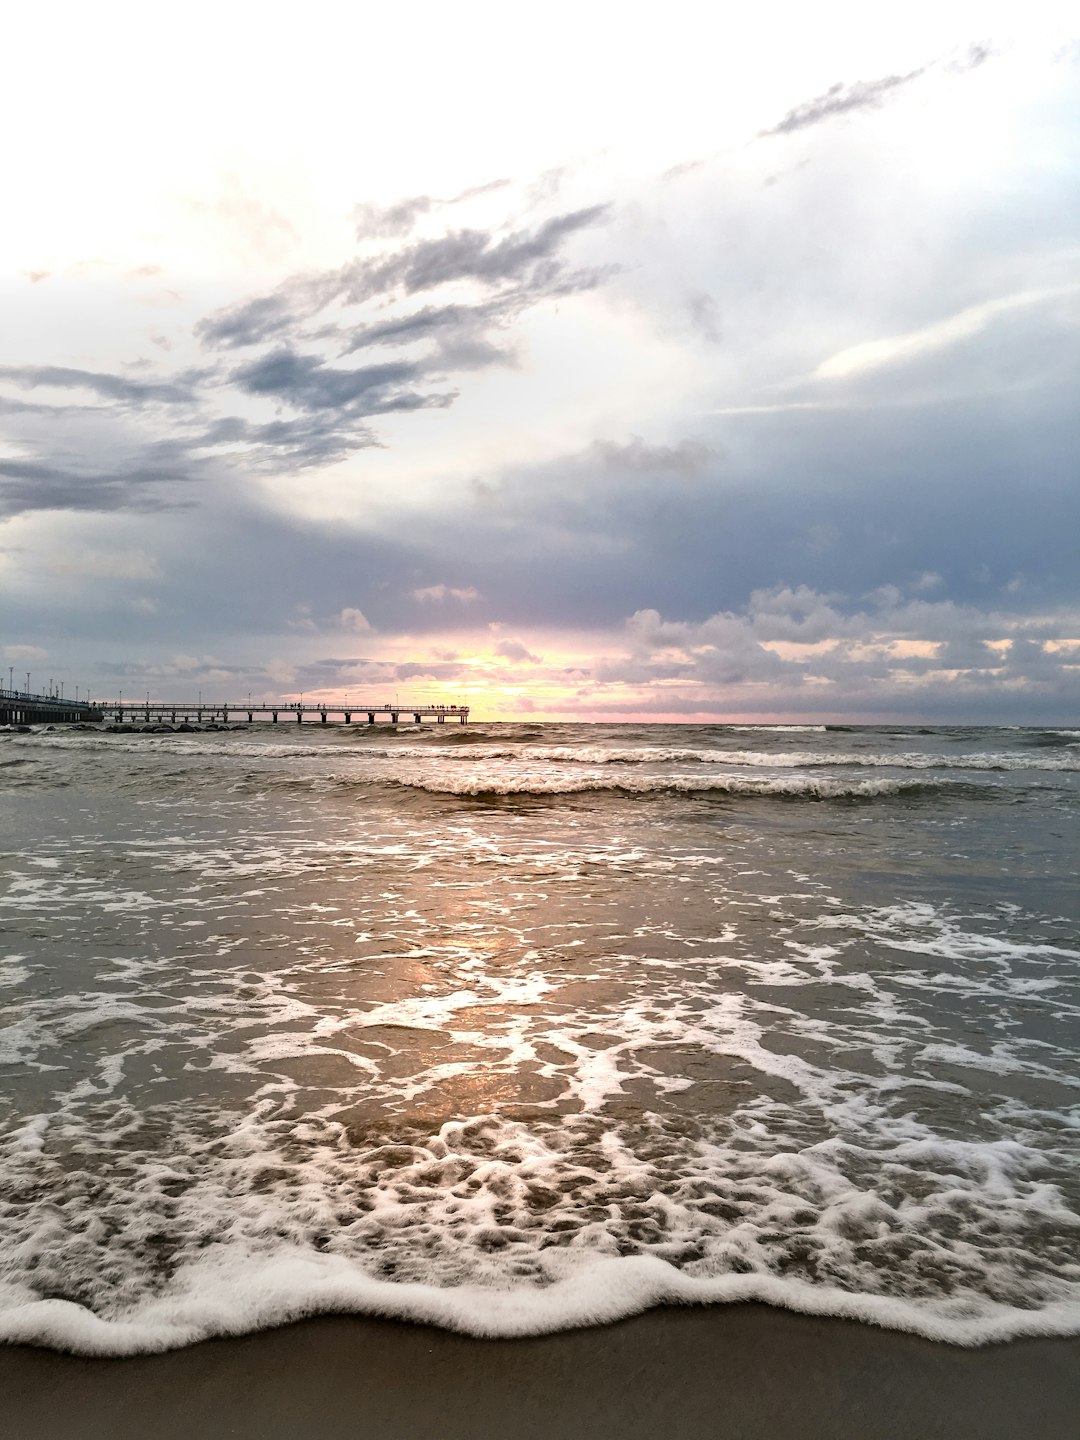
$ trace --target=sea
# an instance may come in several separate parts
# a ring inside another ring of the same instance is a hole
[[[61,727],[0,734],[0,1339],[108,1356],[157,1351],[333,1312],[423,1321],[480,1336],[518,1336],[604,1323],[659,1305],[755,1301],[885,1326],[957,1345],[1080,1332],[1080,729],[788,725],[512,724],[345,726],[291,723],[182,733]]]

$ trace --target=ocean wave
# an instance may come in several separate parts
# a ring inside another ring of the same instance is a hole
[[[944,771],[1080,773],[1080,755],[1075,744],[1036,745],[1026,751],[1000,750],[952,755],[940,752],[828,749],[769,750],[656,744],[626,745],[587,738],[576,744],[536,743],[537,731],[508,726],[509,735],[468,737],[467,728],[447,739],[433,732],[422,736],[414,727],[393,739],[384,732],[353,732],[346,727],[313,727],[320,739],[314,743],[298,735],[290,739],[230,731],[212,735],[168,733],[39,732],[12,742],[28,749],[52,749],[216,758],[321,759],[333,762],[344,753],[371,760],[439,760],[467,764],[500,761],[541,764],[626,767],[666,765],[722,766],[772,770],[841,769],[872,769]],[[23,762],[8,758],[6,766]],[[789,727],[810,730],[825,727]]]
[[[250,1123],[216,1135],[174,1132],[167,1156],[130,1152],[98,1170],[84,1147],[66,1155],[53,1146],[44,1116],[30,1121],[8,1142],[8,1227],[18,1241],[0,1291],[0,1339],[98,1355],[130,1355],[178,1348],[209,1337],[249,1332],[315,1313],[363,1313],[426,1322],[476,1336],[524,1336],[608,1323],[660,1304],[762,1301],[807,1313],[849,1317],[955,1344],[974,1345],[1024,1336],[1080,1334],[1080,1288],[1072,1262],[1080,1221],[1046,1182],[1046,1157],[1015,1143],[902,1142],[880,1153],[834,1142],[763,1159],[731,1149],[686,1143],[671,1174],[658,1174],[648,1153],[625,1149],[625,1137],[588,1119],[538,1128],[488,1115],[446,1123],[438,1133],[397,1143],[356,1144],[342,1123],[315,1119],[289,1125]]]
[[[870,799],[960,789],[948,780],[912,780],[885,778],[852,781],[796,774],[772,777],[671,775],[633,776],[557,776],[510,774],[503,776],[428,776],[396,777],[390,783],[435,794],[475,797],[496,796],[550,796],[610,792],[629,795],[700,794],[821,800]]]
[[[981,755],[956,757],[908,752],[891,755],[886,753],[799,751],[780,752],[652,746],[621,747],[592,744],[566,746],[489,743],[482,748],[466,749],[439,757],[455,763],[474,764],[500,760],[539,764],[596,766],[693,765],[717,765],[764,769],[794,769],[831,768],[1000,771],[1080,771],[1080,756],[1041,757],[997,752]],[[405,743],[393,745],[370,743],[363,747],[363,758],[394,760],[432,760],[432,747]],[[328,756],[328,750],[286,745],[231,747],[233,753],[286,755]],[[187,747],[187,753],[198,753],[195,747]]]
[[[724,729],[740,732],[756,732],[768,734],[801,733],[825,733],[828,727],[823,724],[746,724],[725,726]]]
[[[1040,757],[999,752],[979,755],[952,757],[939,754],[798,751],[774,752],[651,746],[623,747],[584,744],[579,746],[491,746],[453,758],[468,761],[503,759],[538,763],[623,766],[669,764],[721,765],[773,769],[842,768],[886,768],[922,770],[1026,771],[1080,771],[1080,756]],[[382,758],[430,758],[430,750],[419,747],[400,746],[384,748],[367,748],[365,755]]]

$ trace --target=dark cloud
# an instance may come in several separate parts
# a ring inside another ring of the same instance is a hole
[[[196,329],[206,345],[229,347],[262,343],[296,331],[331,305],[358,305],[379,298],[418,294],[451,282],[470,280],[490,289],[517,285],[519,304],[596,285],[608,270],[571,271],[558,254],[565,242],[576,232],[601,222],[610,213],[608,205],[598,205],[553,217],[531,229],[520,229],[503,236],[477,229],[464,229],[413,242],[382,256],[356,259],[336,269],[295,276],[269,295],[256,297],[206,318]]]
[[[193,399],[193,386],[199,375],[182,376],[182,384],[138,380],[109,373],[54,366],[0,366],[0,378],[28,388],[40,386],[87,389],[107,399],[134,405],[150,403],[190,403]]]
[[[192,449],[211,450],[221,446],[242,446],[242,464],[246,470],[280,473],[306,470],[316,466],[334,464],[359,450],[379,447],[381,443],[373,431],[356,418],[333,411],[321,411],[259,423],[233,416],[215,422],[192,445]]]
[[[506,315],[506,308],[499,304],[477,305],[454,304],[443,306],[430,306],[387,320],[374,322],[353,328],[346,348],[348,352],[382,345],[392,347],[428,340],[445,341],[447,337],[456,337],[501,321]]]
[[[197,336],[207,345],[221,348],[242,347],[273,339],[289,324],[291,312],[284,295],[272,294],[251,299],[226,308],[202,321],[195,327]]]
[[[922,597],[928,572],[941,578],[933,593],[963,605],[992,608],[1006,591],[1014,614],[1070,603],[1075,598],[1075,534],[1080,532],[1080,491],[1073,482],[1080,424],[1067,384],[1011,394],[1005,405],[992,392],[916,407],[871,406],[695,420],[700,438],[683,442],[608,441],[540,465],[507,469],[476,486],[473,507],[413,518],[409,541],[426,553],[470,556],[469,582],[483,594],[489,613],[520,629],[544,615],[547,625],[605,628],[648,603],[664,613],[696,618],[744,604],[750,592],[784,587],[860,597],[891,581]],[[777,639],[843,634],[843,614],[786,610],[775,620]],[[1011,364],[1026,366],[1028,348],[1015,352]]]
[[[311,410],[331,408],[362,407],[361,413],[375,413],[390,408],[417,408],[412,392],[402,390],[403,384],[417,378],[420,367],[407,362],[343,369],[326,365],[313,357],[282,348],[232,373],[231,381],[249,394],[286,402],[300,409]],[[401,397],[401,406],[393,402]]]
[[[199,506],[125,517],[122,534],[155,562],[122,582],[95,559],[94,584],[32,579],[52,561],[52,535],[100,538],[119,525],[55,523],[45,544],[10,565],[30,578],[4,615],[29,635],[62,634],[81,652],[105,634],[134,655],[207,647],[230,658],[246,653],[299,687],[452,680],[492,653],[500,675],[582,687],[581,709],[691,714],[730,708],[970,716],[1063,712],[1080,685],[1075,640],[1078,419],[1074,403],[1075,339],[1066,267],[1076,240],[1060,180],[1036,166],[1000,183],[854,170],[860,156],[841,144],[767,188],[754,162],[664,191],[653,217],[628,205],[609,245],[623,269],[610,307],[590,306],[566,364],[582,387],[566,406],[561,380],[545,395],[558,339],[549,333],[519,423],[512,405],[490,444],[478,416],[464,416],[447,443],[445,475],[400,509],[393,494],[416,456],[369,468],[387,476],[377,505],[354,504],[366,465],[329,478],[311,505],[242,479],[259,471],[302,475],[379,443],[379,414],[450,404],[459,372],[512,359],[515,322],[534,305],[593,286],[603,206],[435,235],[436,202],[413,196],[375,217],[385,230],[337,267],[312,271],[210,317],[200,329],[215,362],[191,387],[191,409],[122,384],[184,388],[185,378],[132,368],[87,389],[84,371],[22,367],[18,384],[76,375],[85,392],[43,418],[21,390],[3,425],[12,448],[0,471],[7,507],[153,511],[196,493]],[[785,134],[901,96],[915,74],[834,90],[794,110],[770,134]],[[540,463],[500,463],[547,414],[553,433],[606,437]],[[544,669],[540,652],[583,659],[570,670]],[[828,371],[837,352],[869,360]],[[349,656],[361,639],[383,662]],[[298,656],[314,646],[330,655],[306,665]]]
[[[508,660],[533,664],[541,664],[542,657],[530,652],[526,646],[518,639],[505,639],[496,643],[493,653]]]
[[[0,515],[9,517],[19,514],[45,510],[111,511],[129,510],[142,511],[171,509],[184,502],[180,497],[163,493],[159,487],[189,478],[183,474],[151,466],[138,466],[107,471],[80,470],[51,464],[0,458]]]
[[[609,207],[598,204],[503,234],[466,228],[410,243],[371,258],[358,258],[337,269],[295,276],[270,294],[258,296],[206,318],[196,329],[204,345],[225,350],[274,342],[274,348],[230,372],[226,382],[244,393],[301,411],[301,417],[262,424],[234,417],[214,422],[198,440],[199,446],[246,445],[245,461],[258,469],[311,468],[379,442],[363,419],[380,414],[448,407],[458,392],[446,388],[449,374],[514,361],[514,351],[503,335],[512,320],[538,301],[595,286],[607,271],[572,269],[560,253],[572,235],[603,220]],[[461,281],[472,281],[488,292],[478,298],[344,322],[341,309],[378,299],[384,305]],[[361,219],[371,233],[389,239],[410,229],[416,218],[442,202],[413,196],[391,207],[362,207]],[[310,353],[313,346],[335,346],[341,355],[376,348],[398,349],[415,343],[426,348],[413,358],[349,368]]]
[[[823,94],[801,103],[788,112],[776,126],[758,133],[762,137],[787,134],[819,124],[837,115],[878,107],[897,91],[925,73],[927,67],[921,67],[905,74],[893,75],[870,81],[859,81],[847,86],[838,81]]]
[[[609,206],[599,205],[552,217],[532,231],[517,231],[499,240],[480,230],[462,230],[429,240],[421,241],[380,263],[360,269],[360,295],[365,299],[364,287],[372,283],[378,288],[370,293],[379,293],[399,287],[410,295],[456,280],[473,279],[489,286],[515,280],[532,271],[532,280],[545,286],[556,275],[555,254],[568,236],[602,220],[608,214]]]
[[[230,380],[244,393],[301,411],[298,416],[259,423],[233,416],[215,422],[196,442],[200,448],[243,445],[242,464],[253,469],[283,471],[335,463],[356,450],[378,446],[380,441],[365,420],[373,416],[445,407],[453,403],[457,391],[419,389],[409,382],[423,378],[423,367],[409,361],[348,369],[326,365],[313,357],[282,348],[232,373]]]
[[[368,421],[374,416],[448,407],[458,393],[447,385],[449,374],[511,361],[514,355],[501,334],[513,318],[542,298],[597,284],[598,272],[573,270],[562,260],[561,249],[573,234],[602,220],[607,208],[599,204],[501,234],[462,229],[328,271],[298,276],[270,294],[255,297],[208,318],[197,329],[205,344],[225,350],[273,341],[275,347],[226,374],[213,370],[191,371],[167,381],[58,366],[8,366],[0,369],[0,378],[24,387],[47,386],[86,390],[113,407],[136,409],[153,404],[192,406],[165,443],[172,450],[161,476],[138,465],[90,475],[51,453],[52,439],[38,437],[37,470],[6,473],[8,511],[35,508],[115,509],[164,503],[145,489],[163,479],[198,475],[209,452],[220,451],[224,464],[256,471],[302,470],[335,463],[355,451],[380,444]],[[460,301],[343,325],[335,313],[317,330],[306,334],[303,327],[325,311],[379,297],[385,302],[470,279],[489,293],[472,303]],[[420,343],[427,348],[416,357],[349,368],[311,352],[319,341],[334,343],[342,353]],[[261,420],[245,415],[208,416],[209,407],[228,403],[229,390],[299,412]],[[392,231],[428,204],[414,196],[382,218]],[[20,413],[21,402],[0,401],[8,413]]]

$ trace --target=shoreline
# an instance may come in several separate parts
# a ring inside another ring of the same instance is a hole
[[[662,1307],[607,1326],[521,1339],[481,1340],[425,1325],[362,1317],[318,1317],[241,1337],[205,1341],[186,1349],[119,1359],[89,1359],[31,1347],[0,1345],[0,1391],[6,1430],[27,1440],[219,1440],[301,1440],[363,1435],[385,1440],[483,1440],[510,1435],[516,1440],[649,1440],[659,1436],[732,1440],[1011,1440],[1074,1440],[1080,1408],[1080,1337],[1018,1340],[976,1349],[955,1347],[845,1319],[817,1318],[750,1302],[709,1307]]]

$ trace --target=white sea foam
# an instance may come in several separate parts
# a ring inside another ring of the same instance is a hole
[[[712,1303],[756,1299],[814,1314],[847,1316],[959,1344],[979,1344],[1023,1335],[1080,1334],[1080,1280],[1054,1250],[1075,1240],[1080,1223],[1049,1188],[1029,1178],[1040,1161],[1021,1146],[899,1145],[884,1159],[892,1177],[882,1192],[859,1181],[860,1154],[829,1144],[753,1166],[733,1152],[687,1151],[684,1177],[674,1193],[655,1189],[656,1172],[606,1134],[576,1155],[493,1117],[447,1125],[430,1141],[353,1152],[339,1126],[296,1125],[288,1152],[251,1124],[220,1146],[214,1174],[191,1141],[163,1163],[129,1165],[126,1188],[112,1182],[106,1224],[85,1223],[85,1203],[22,1207],[20,1253],[33,1272],[10,1274],[0,1292],[0,1339],[104,1356],[166,1350],[214,1335],[235,1334],[315,1313],[346,1311],[425,1321],[475,1335],[524,1335],[608,1322],[662,1303]],[[33,1120],[8,1147],[15,1196],[48,1176],[47,1127]],[[1021,1276],[1010,1269],[1012,1238],[1026,1219],[1055,1241]],[[40,1287],[76,1292],[104,1253],[113,1278],[93,1309],[77,1300],[40,1297]],[[166,1278],[155,1274],[166,1227],[176,1232]],[[73,1173],[67,1186],[73,1202],[85,1195],[90,1176]],[[920,1278],[912,1292],[889,1293],[906,1269]],[[951,1242],[949,1223],[962,1216],[967,1239]]]
[[[24,954],[12,953],[0,957],[0,988],[13,988],[22,984],[29,978],[30,972],[23,963],[27,958]]]
[[[528,1334],[614,1319],[655,1304],[761,1299],[818,1314],[842,1314],[966,1345],[1023,1334],[1080,1333],[1080,1090],[1075,1063],[1080,947],[1066,917],[1025,911],[1015,874],[1026,866],[1045,895],[1044,854],[1070,821],[1070,776],[1029,786],[1023,777],[965,782],[941,754],[905,766],[880,735],[838,739],[788,753],[637,743],[657,732],[627,728],[625,741],[581,729],[579,746],[478,738],[465,747],[349,736],[30,736],[11,743],[52,747],[46,769],[86,789],[63,826],[6,862],[3,921],[17,937],[0,965],[9,1126],[0,1161],[0,1337],[111,1355],[167,1348],[326,1310],[401,1315],[479,1334]],[[925,792],[957,803],[755,810],[678,803],[699,794],[869,800]],[[438,805],[420,793],[578,795],[574,805]],[[668,795],[670,805],[588,804],[593,794]],[[1031,803],[993,814],[979,797],[1023,792]],[[1012,756],[997,740],[974,756]]]
[[[472,746],[448,746],[434,734],[424,744],[378,743],[365,733],[360,744],[348,730],[334,729],[321,736],[318,744],[250,737],[243,731],[218,735],[158,734],[42,733],[20,738],[21,746],[80,751],[104,751],[146,756],[160,754],[194,758],[273,760],[326,759],[349,754],[358,761],[421,761],[454,764],[482,764],[500,761],[584,765],[705,764],[786,769],[793,768],[839,767],[935,770],[1080,772],[1080,759],[1069,746],[1061,753],[1042,753],[1032,750],[984,750],[974,753],[836,749],[790,750],[667,745],[660,743],[630,746],[607,739],[570,745],[484,740]],[[726,727],[743,732],[794,733],[824,733],[825,726],[753,727]]]
[[[977,1346],[1021,1338],[1067,1336],[1080,1333],[1080,1305],[1071,1300],[1053,1302],[1035,1313],[1004,1306],[973,1305],[961,1294],[951,1312],[938,1313],[892,1297],[863,1294],[765,1275],[732,1275],[700,1281],[648,1257],[598,1259],[576,1276],[557,1281],[542,1290],[490,1290],[476,1285],[445,1291],[418,1283],[394,1284],[371,1278],[358,1268],[305,1250],[284,1251],[273,1258],[209,1260],[176,1276],[185,1293],[164,1297],[122,1318],[103,1320],[84,1307],[62,1300],[26,1300],[14,1290],[11,1308],[0,1314],[0,1342],[37,1345],[88,1356],[111,1357],[163,1352],[213,1337],[235,1336],[320,1314],[358,1314],[429,1324],[481,1338],[523,1337],[611,1323],[661,1305],[694,1305],[756,1301],[810,1315],[852,1319],[961,1346]]]
[[[822,725],[779,724],[772,725],[761,724],[757,725],[731,725],[723,728],[742,732],[781,733],[825,733],[828,726]]]
[[[698,794],[712,793],[746,797],[757,796],[821,799],[851,799],[893,795],[947,786],[949,781],[882,778],[854,781],[795,774],[772,777],[725,775],[668,774],[652,776],[571,776],[523,773],[519,770],[508,774],[416,776],[397,779],[399,784],[429,792],[465,796],[498,795],[563,795],[592,792],[621,792],[634,795],[665,793]]]

